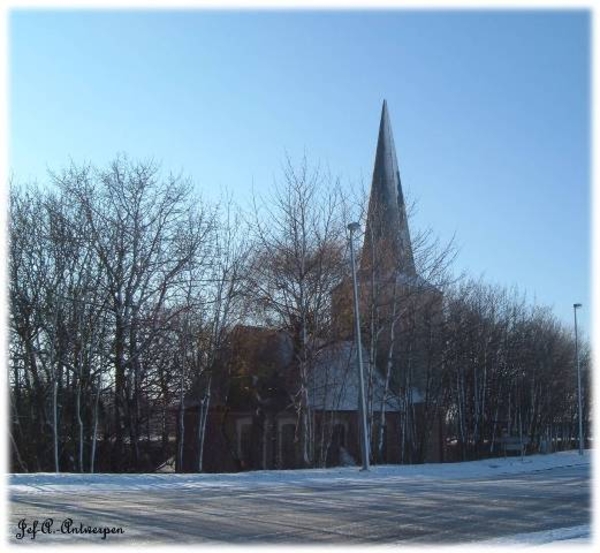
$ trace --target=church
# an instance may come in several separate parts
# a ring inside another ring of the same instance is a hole
[[[331,297],[332,317],[340,340],[319,349],[308,378],[309,412],[313,466],[360,465],[361,455],[359,433],[357,343],[361,344],[365,370],[365,394],[371,461],[378,464],[432,462],[444,460],[443,414],[437,411],[440,383],[435,374],[440,370],[437,325],[441,316],[442,294],[417,273],[388,108],[385,99],[382,108],[362,253],[357,274],[361,320],[361,338],[356,340],[353,323],[352,280],[348,277],[339,284]],[[206,422],[203,448],[198,448],[199,401],[185,400],[183,407],[185,424],[178,426],[178,442],[183,452],[177,460],[177,472],[196,472],[200,465],[205,472],[301,468],[307,466],[299,446],[297,414],[288,401],[298,383],[294,378],[294,354],[291,337],[283,330],[239,325],[233,329],[223,363],[235,368],[236,385],[222,394],[216,378]]]

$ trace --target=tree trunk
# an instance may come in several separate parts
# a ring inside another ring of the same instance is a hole
[[[209,377],[204,397],[200,404],[198,426],[198,472],[203,472],[203,464],[204,448],[206,433],[206,428],[207,420],[210,408],[212,377],[212,373]]]
[[[92,447],[90,463],[90,473],[94,473],[95,467],[96,446],[97,442],[97,433],[99,414],[98,412],[99,408],[100,384],[100,378],[98,378],[97,390],[96,395],[94,407],[94,421],[92,443]]]

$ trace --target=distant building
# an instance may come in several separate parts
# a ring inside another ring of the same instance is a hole
[[[358,275],[363,328],[362,343],[368,372],[367,387],[368,413],[372,423],[371,448],[373,459],[379,463],[438,461],[443,459],[442,414],[437,412],[434,391],[438,357],[431,335],[441,314],[442,294],[417,274],[387,105],[384,100],[382,111],[364,242]],[[291,396],[296,390],[293,348],[290,336],[283,331],[239,326],[234,330],[221,362],[221,371],[227,378],[215,379],[206,429],[202,468],[208,472],[301,467],[298,432],[298,419]],[[314,456],[327,466],[359,462],[357,365],[353,318],[351,282],[349,278],[337,288],[332,299],[333,317],[337,324],[340,342],[318,349],[309,381],[310,409],[314,439]],[[179,471],[196,471],[199,465],[198,436],[199,404],[188,400],[185,404],[184,456]]]

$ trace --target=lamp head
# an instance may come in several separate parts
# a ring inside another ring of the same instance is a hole
[[[356,231],[360,230],[360,224],[357,222],[353,222],[349,224],[348,225],[348,230],[352,233]]]
[[[573,303],[573,308],[576,309],[582,307],[582,304],[580,303],[575,303],[574,305]]]

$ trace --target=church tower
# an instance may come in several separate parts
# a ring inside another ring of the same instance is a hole
[[[381,326],[387,324],[397,316],[396,307],[401,296],[414,295],[416,289],[428,285],[417,273],[409,229],[406,209],[387,103],[384,99],[382,107],[371,187],[358,275],[359,291],[363,327]],[[332,297],[333,314],[344,337],[350,337],[352,333],[351,321],[353,316],[350,282],[343,282]],[[369,316],[372,320],[367,323]]]
[[[361,320],[361,342],[363,347],[367,374],[379,373],[379,377],[385,379],[392,395],[396,397],[405,408],[401,415],[405,432],[400,439],[404,449],[403,458],[408,462],[436,461],[441,458],[438,417],[434,398],[438,388],[440,360],[440,327],[443,299],[442,293],[418,273],[411,238],[387,102],[383,100],[375,159],[359,269],[357,275]],[[356,340],[352,324],[354,320],[351,281],[347,278],[332,295],[332,315],[340,338],[344,340]]]
[[[374,264],[378,276],[385,278],[394,273],[400,273],[411,278],[416,277],[416,272],[405,206],[391,125],[386,101],[384,99],[382,108],[376,154],[370,196],[361,264],[361,271],[366,272],[372,269]]]

